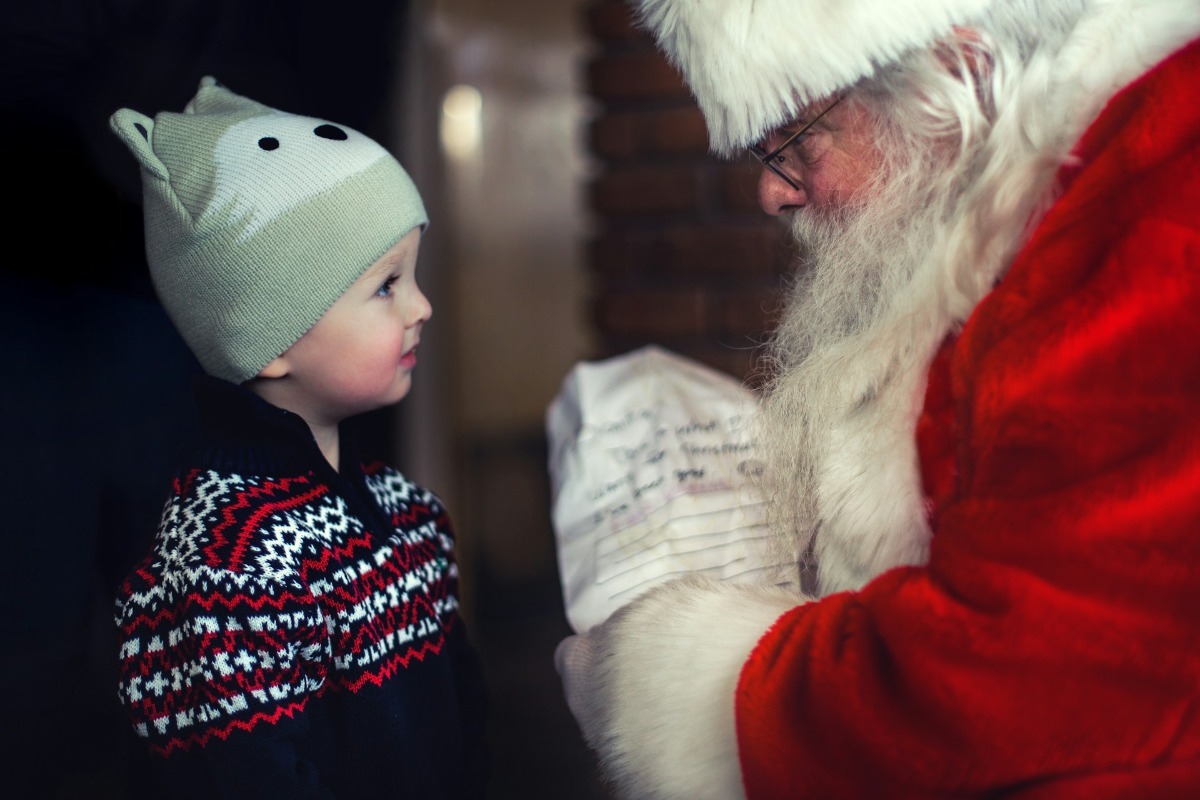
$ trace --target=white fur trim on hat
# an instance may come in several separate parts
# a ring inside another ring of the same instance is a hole
[[[671,62],[677,66],[696,97],[707,121],[712,149],[726,154],[752,143],[768,131],[791,119],[802,107],[845,88],[911,50],[928,44],[957,25],[978,18],[995,0],[634,0],[642,25],[652,33]]]

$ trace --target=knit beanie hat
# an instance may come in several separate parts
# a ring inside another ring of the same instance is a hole
[[[207,372],[238,384],[252,378],[302,336],[367,268],[412,229],[428,224],[421,197],[407,173],[383,147],[355,130],[318,119],[283,112],[230,92],[208,76],[182,113],[162,112],[152,119],[127,108],[113,113],[109,124],[141,163],[146,254],[155,289],[172,321]]]

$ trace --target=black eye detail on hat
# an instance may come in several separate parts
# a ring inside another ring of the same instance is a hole
[[[317,136],[325,139],[341,141],[345,140],[349,137],[346,132],[340,128],[331,124],[325,123],[314,129],[313,133]]]
[[[261,138],[258,142],[260,148],[266,151],[272,151],[277,149],[280,145],[278,139],[269,136]]]
[[[141,134],[146,141],[148,141],[148,136],[147,129],[140,123],[135,122],[134,125],[135,129]]]

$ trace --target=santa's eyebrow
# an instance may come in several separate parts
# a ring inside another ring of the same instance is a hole
[[[837,97],[827,104],[819,106],[810,106],[803,109],[803,113],[797,115],[775,130],[792,132],[807,127],[816,127],[828,113],[844,99],[844,95]]]
[[[816,127],[815,122],[810,116],[803,118],[799,118],[780,127],[777,130],[782,133],[792,133],[807,128],[805,135],[811,132],[812,128]]]
[[[835,99],[814,117],[803,123],[793,131],[782,133],[784,141],[769,152],[765,152],[765,148],[760,145],[752,145],[751,150],[766,166],[777,155],[802,137],[830,111],[844,99],[845,94]]]

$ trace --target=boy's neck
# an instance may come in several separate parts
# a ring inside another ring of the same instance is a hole
[[[317,427],[310,421],[306,419],[318,448],[335,472],[339,471],[339,449],[340,445],[339,434],[339,429],[337,425]]]
[[[340,420],[315,419],[314,415],[288,402],[286,392],[274,391],[275,387],[270,380],[253,379],[245,384],[246,388],[267,402],[301,417],[307,425],[319,450],[336,473],[340,468],[339,460],[340,444],[339,428]]]

